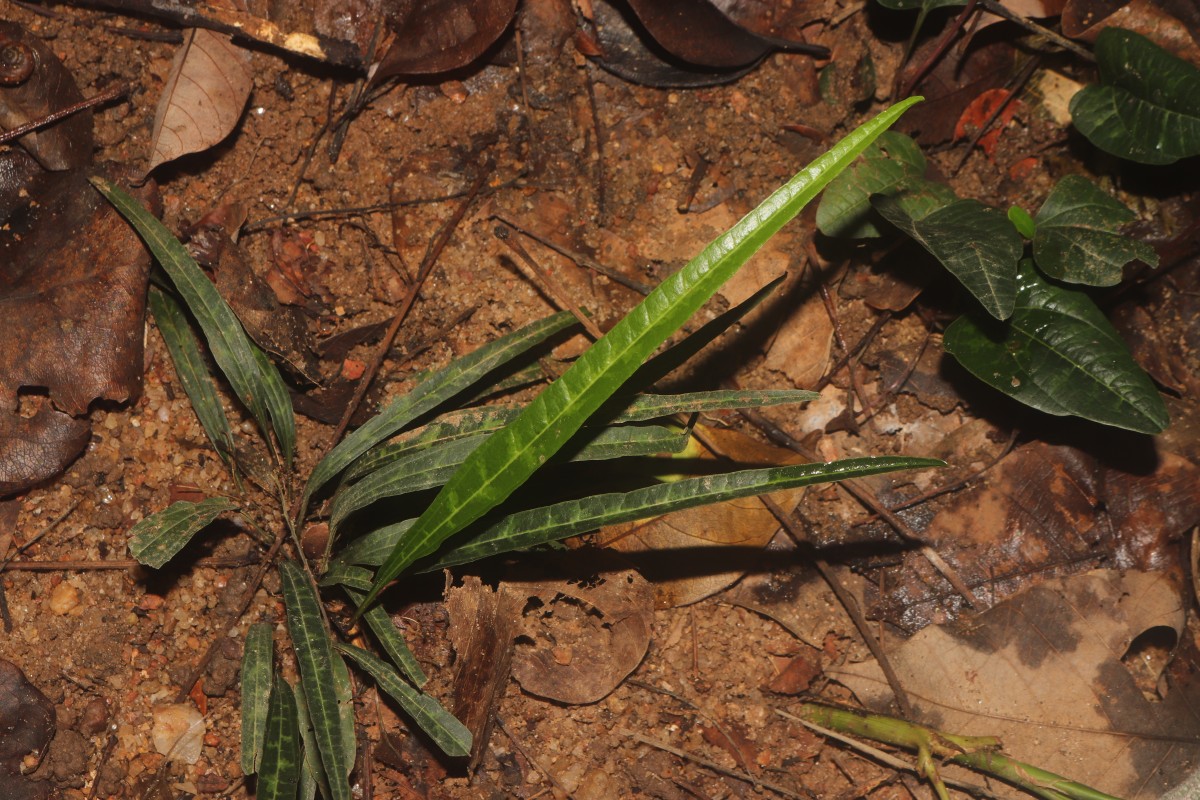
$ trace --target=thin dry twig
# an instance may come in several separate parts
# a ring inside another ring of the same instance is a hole
[[[490,219],[500,222],[527,237],[537,242],[579,265],[598,273],[642,295],[648,295],[654,289],[650,285],[628,277],[617,271],[600,263],[585,255],[569,249],[511,220],[499,215],[492,215]]]
[[[121,83],[91,97],[50,113],[38,119],[0,133],[0,145],[12,141],[26,134],[47,126],[83,110],[98,106],[128,94],[131,88],[129,84]]]
[[[509,729],[501,718],[496,716],[496,724],[507,737],[517,751],[543,775],[563,795],[568,798],[573,797],[572,793],[563,786],[550,770],[546,769],[524,746],[517,736]]]
[[[64,560],[42,561],[12,561],[6,564],[5,568],[10,571],[38,572],[127,570],[141,566],[141,563],[133,559],[116,559],[112,560]],[[257,559],[250,557],[204,557],[193,561],[191,566],[224,569],[245,567],[258,563]]]
[[[586,315],[556,278],[537,263],[520,242],[512,237],[513,230],[501,222],[494,228],[494,235],[514,252],[523,263],[533,274],[535,280],[560,310],[569,310],[594,340],[600,339],[604,334],[592,319]]]

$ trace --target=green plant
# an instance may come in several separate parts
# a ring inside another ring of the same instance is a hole
[[[788,391],[712,392],[673,396],[639,394],[753,306],[764,292],[662,353],[645,361],[766,241],[916,100],[895,105],[855,131],[780,189],[656,290],[524,409],[485,407],[445,413],[474,390],[496,384],[519,367],[519,358],[571,326],[573,318],[562,313],[513,332],[431,374],[336,446],[314,468],[296,499],[291,478],[296,429],[278,371],[254,344],[178,240],[121,189],[100,178],[93,182],[137,229],[170,279],[175,294],[157,293],[152,307],[205,431],[224,458],[275,497],[294,541],[314,502],[332,491],[330,548],[315,566],[302,561],[283,561],[280,574],[289,634],[301,678],[296,692],[274,674],[270,629],[250,627],[243,663],[243,770],[257,774],[260,796],[349,798],[355,743],[347,654],[447,755],[462,756],[470,751],[470,732],[422,690],[426,678],[388,615],[372,602],[386,584],[406,572],[434,569],[547,543],[610,524],[731,498],[894,470],[941,465],[932,459],[888,457],[729,472],[526,508],[499,507],[537,469],[564,451],[573,460],[644,457],[685,448],[689,432],[663,419],[681,411],[770,405],[810,399],[811,393]],[[248,521],[262,517],[252,503],[214,498],[197,503],[180,502],[139,522],[131,532],[131,551],[151,565],[162,566],[214,518],[237,507]],[[182,306],[194,317],[221,372],[257,424],[272,468],[263,471],[231,434]],[[443,489],[417,519],[391,520],[336,549],[353,513],[376,502],[439,486]],[[320,597],[320,587],[342,588],[391,664],[368,651],[335,642]]]
[[[915,141],[901,134],[888,131],[864,152],[862,161],[836,179],[828,188],[817,211],[818,228],[827,235],[854,238],[879,237],[887,222],[918,243],[948,270],[978,302],[978,307],[951,324],[945,333],[944,348],[980,380],[1021,402],[1052,415],[1072,415],[1137,432],[1158,433],[1170,422],[1164,403],[1147,375],[1136,364],[1121,339],[1086,292],[1074,286],[1108,286],[1119,282],[1123,265],[1136,259],[1156,267],[1158,257],[1149,246],[1120,235],[1119,226],[1133,219],[1133,213],[1082,176],[1069,176],[1058,183],[1034,217],[1018,207],[1006,213],[971,199],[959,199],[947,185],[924,178],[926,161]]]

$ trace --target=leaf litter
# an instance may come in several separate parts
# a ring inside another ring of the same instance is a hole
[[[498,128],[498,113],[518,97],[525,108],[521,124],[532,118],[541,129],[501,159],[501,170],[535,153],[543,174],[564,181],[578,173],[579,154],[600,135],[606,147],[607,201],[626,222],[597,239],[586,228],[597,195],[591,174],[570,188],[547,229],[606,255],[635,278],[657,280],[690,253],[650,252],[658,232],[679,224],[678,195],[692,168],[688,155],[700,148],[713,155],[736,148],[742,167],[731,172],[739,190],[726,201],[734,215],[745,209],[745,199],[802,160],[807,144],[782,126],[800,121],[816,129],[831,130],[847,113],[848,105],[870,95],[837,96],[826,106],[801,105],[802,97],[817,98],[816,71],[798,58],[770,57],[743,81],[706,96],[681,91],[667,107],[662,98],[605,78],[595,82],[596,104],[606,128],[591,134],[587,102],[561,114],[546,98],[584,96],[577,71],[558,69],[553,58],[530,66],[530,81],[524,94],[503,66],[485,66],[455,89],[431,82],[380,95],[377,110],[352,123],[339,166],[318,152],[295,189],[299,207],[389,201],[388,173],[399,174],[400,159],[421,147],[435,148]],[[682,732],[684,743],[737,767],[793,765],[795,756],[806,757],[804,782],[823,791],[848,788],[847,777],[861,786],[877,786],[883,773],[858,763],[841,772],[817,739],[765,720],[770,697],[759,691],[784,663],[808,663],[818,674],[862,654],[854,634],[838,613],[811,614],[803,645],[768,618],[726,607],[720,595],[687,609],[658,612],[651,621],[651,653],[635,675],[648,686],[674,692],[674,697],[623,682],[597,703],[569,712],[500,688],[497,702],[510,738],[496,736],[506,763],[483,753],[479,778],[509,788],[550,775],[581,797],[602,784],[617,796],[633,786],[661,785],[663,776],[707,784],[708,793],[724,793],[734,779],[716,777],[698,768],[687,769],[661,751],[639,750],[643,757],[619,774],[603,756],[548,763],[542,744],[551,742],[563,753],[582,743],[607,745],[614,754],[627,740],[613,734],[613,719],[630,728],[658,727],[664,718]],[[126,528],[150,510],[165,507],[169,483],[179,480],[202,486],[208,494],[236,489],[210,459],[200,459],[204,440],[185,401],[167,392],[176,380],[152,334],[145,399],[128,410],[97,415],[102,437],[68,474],[63,494],[84,496],[104,531]],[[227,579],[221,570],[190,562],[163,584],[130,583],[114,595],[113,607],[133,616],[135,638],[121,658],[71,670],[74,676],[103,689],[105,680],[137,693],[138,698],[118,712],[123,728],[115,758],[100,766],[99,742],[89,751],[92,767],[121,777],[105,786],[134,785],[159,769],[147,737],[150,714],[143,697],[172,692],[181,678],[167,663],[190,661],[196,645],[216,633],[220,622],[204,609],[205,598]],[[174,179],[166,195],[167,217],[177,231],[212,205],[213,199],[253,175],[251,219],[285,214],[304,145],[326,121],[327,84],[294,65],[284,65],[261,53],[251,56],[263,70],[254,80],[265,114],[249,116],[224,148],[198,156],[204,168]],[[894,446],[902,452],[926,452],[971,418],[959,402],[930,416],[919,394],[889,395],[894,380],[877,381],[873,370],[886,354],[906,364],[924,331],[911,316],[885,324],[880,339],[867,343],[862,361],[869,399],[883,406],[857,433],[825,432],[827,420],[805,408],[775,416],[795,436],[817,436],[823,454],[874,452]],[[419,245],[422,232],[407,212],[316,225],[311,247],[324,257],[303,269],[325,271],[318,283],[332,287],[329,316],[305,323],[324,334],[387,317],[385,290],[393,233],[408,224]],[[436,274],[438,291],[425,294],[431,329],[455,317],[464,294],[487,298],[468,328],[457,329],[414,364],[400,364],[390,380],[402,387],[416,371],[478,346],[523,317],[544,313],[534,291],[512,273],[492,267],[487,244],[471,255],[450,253]],[[1131,528],[1165,535],[1166,544],[1140,552],[1167,553],[1194,501],[1188,489],[1192,466],[1182,456],[1166,458],[1158,470],[1130,478],[1103,467],[1105,492],[1082,492],[1069,519],[1086,519],[1089,503],[1106,507],[1093,524],[1098,532],[1118,518],[1132,521]],[[883,549],[855,563],[871,579],[894,581],[896,566],[881,566],[890,535],[862,522],[870,516],[831,488],[809,491],[803,511],[818,539]],[[197,787],[229,788],[239,774],[237,738],[222,711],[216,711],[198,765],[176,773]],[[102,153],[129,163],[140,156],[119,143],[128,129],[152,130],[151,113],[158,95],[150,91],[136,107],[124,106],[101,114],[98,137]],[[389,760],[395,767],[376,774],[376,793],[432,779],[467,797],[472,790],[414,757]],[[21,599],[21,634],[5,647],[18,649],[38,627],[61,637],[71,632],[40,619],[34,611],[42,578],[14,571],[8,597]],[[29,551],[35,556],[95,558],[98,539],[84,527]],[[138,77],[144,65],[112,49],[71,60],[84,72]],[[851,288],[842,282],[835,296],[842,309],[841,324],[850,343],[868,332],[874,318],[855,303]],[[930,478],[875,479],[870,486],[891,501],[937,487]],[[602,278],[577,281],[594,292],[587,301],[604,309],[629,307],[631,297]],[[51,488],[34,490],[23,513],[19,539],[26,540],[32,520],[62,506]],[[842,31],[818,30],[817,38],[831,45],[846,37],[874,42],[859,14],[840,21]],[[422,749],[392,715],[381,732],[414,755]],[[983,569],[1004,566],[989,554],[950,553],[961,569],[974,562]],[[518,220],[526,206],[525,198],[497,196],[493,207]],[[88,683],[71,684],[54,700],[62,709],[78,703]],[[1172,376],[1181,371],[1176,343],[1149,340],[1145,349],[1166,348]],[[1150,504],[1159,487],[1168,487],[1174,504],[1156,519]],[[891,78],[889,56],[875,52],[876,83],[885,87]],[[241,245],[257,268],[269,250],[252,236]],[[147,45],[162,76],[173,54],[173,47]],[[749,380],[770,385],[780,371],[751,365]],[[943,128],[959,119],[948,104],[937,104],[937,121]],[[212,544],[217,550],[252,541],[245,531]],[[842,376],[825,396],[845,404],[848,386]],[[33,667],[43,686],[58,681],[58,673],[47,665]],[[101,593],[111,585],[95,574],[84,574],[90,592]],[[962,612],[945,602],[930,613],[929,621]],[[997,142],[999,164],[1012,153],[1013,141]],[[926,587],[941,588],[937,578],[913,567]],[[981,88],[956,78],[968,102]],[[996,414],[990,405],[972,398],[971,411]],[[630,173],[611,169],[613,158],[636,166]],[[396,140],[394,118],[405,119],[405,138]],[[369,39],[360,29],[350,37],[365,51]],[[968,513],[979,496],[964,497],[959,513]],[[1047,526],[1046,541],[1062,535],[1062,527]],[[1031,463],[1023,449],[1012,473]],[[862,92],[865,84],[849,82],[836,88]],[[286,93],[298,93],[301,103],[283,104]],[[776,363],[809,359],[808,350]],[[827,327],[817,337],[829,352]],[[120,665],[137,664],[145,678]],[[934,520],[942,513],[944,499],[934,506]],[[209,707],[237,701],[230,694]],[[1051,464],[1065,455],[1042,455]],[[112,557],[108,543],[97,554]],[[333,365],[320,364],[324,379]],[[400,625],[414,622],[397,612]],[[454,175],[442,181],[453,191]],[[808,608],[830,607],[825,599]],[[273,231],[290,237],[292,228]]]

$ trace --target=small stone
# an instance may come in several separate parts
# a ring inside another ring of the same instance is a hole
[[[49,605],[52,612],[61,615],[66,615],[80,605],[79,591],[68,582],[62,582],[53,589],[50,595]]]
[[[81,733],[86,736],[93,736],[102,732],[107,728],[109,716],[108,704],[101,698],[94,698],[86,704],[80,716],[78,728]]]
[[[174,761],[190,764],[195,764],[202,752],[205,730],[204,717],[189,703],[157,705],[153,710],[153,722],[152,739],[156,751]]]

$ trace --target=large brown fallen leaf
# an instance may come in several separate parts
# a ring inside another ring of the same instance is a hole
[[[482,55],[510,25],[517,5],[516,0],[392,0],[383,4],[385,21],[394,37],[372,77],[376,81],[395,75],[430,74],[452,70],[467,65]]]
[[[232,42],[229,36],[204,29],[194,28],[187,31],[177,53],[157,107],[151,134],[151,153],[147,173],[159,165],[184,155],[203,151],[222,141],[237,125],[253,87],[250,53]]]
[[[38,689],[29,682],[19,668],[10,662],[0,658],[0,796],[7,800],[40,800],[50,795],[47,783],[31,781],[23,772],[29,771],[23,761],[32,755],[37,762],[45,753],[55,730],[55,713],[53,705]]]
[[[660,609],[691,604],[727,588],[761,560],[761,552],[780,527],[775,517],[757,497],[751,497],[675,512],[645,520],[606,527],[598,534],[597,544],[631,555],[652,584],[656,603]],[[701,434],[726,456],[747,467],[802,463],[793,452],[761,443],[737,431],[700,426]],[[793,509],[804,492],[803,487],[770,495],[784,508]]]
[[[22,202],[0,198],[0,250],[0,315],[8,325],[0,347],[0,494],[18,491],[55,475],[78,454],[88,440],[88,425],[80,419],[97,398],[123,403],[140,393],[143,363],[143,325],[149,258],[136,234],[90,185],[83,171],[40,174],[14,193],[24,193]],[[36,405],[29,391],[47,392],[49,401]],[[144,199],[154,194],[151,186],[138,192]],[[7,157],[25,157],[18,150]]]
[[[1181,698],[1183,687],[1171,685],[1160,702],[1148,701],[1121,659],[1137,636],[1162,626],[1179,635],[1184,626],[1185,610],[1178,587],[1160,573],[1095,571],[1047,582],[1014,597],[958,627],[928,627],[894,650],[888,657],[919,715],[916,721],[964,735],[998,735],[1008,755],[1129,800],[1156,798],[1180,781],[1200,756],[1200,721],[1195,708]],[[826,674],[850,688],[868,706],[882,710],[892,697],[878,664],[872,661],[826,670]],[[1027,796],[994,786],[1008,797]]]
[[[648,649],[653,615],[653,592],[649,584],[633,569],[618,569],[612,554],[587,553],[593,575],[585,581],[545,580],[506,583],[505,591],[517,592],[526,600],[519,641],[513,660],[513,675],[526,692],[570,705],[594,703],[608,695],[638,666]]]

